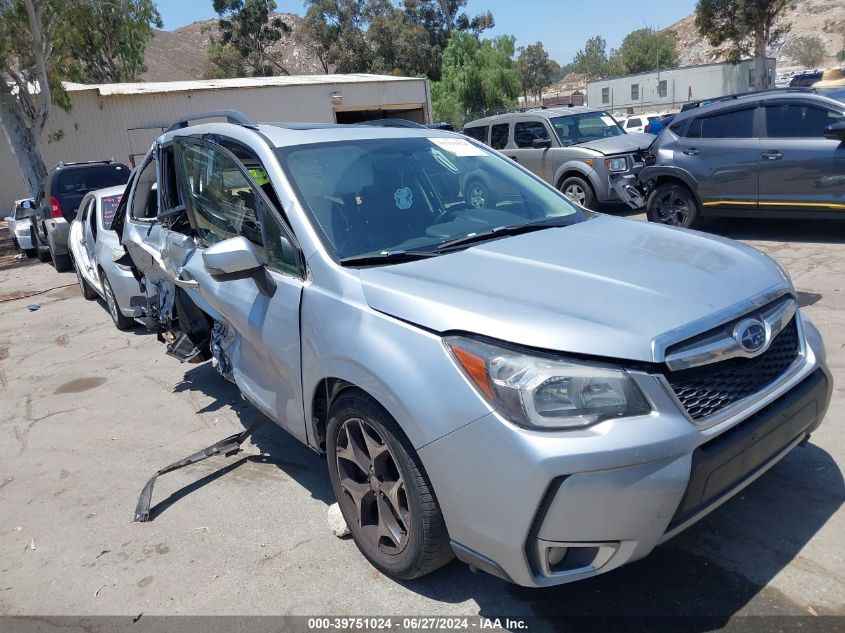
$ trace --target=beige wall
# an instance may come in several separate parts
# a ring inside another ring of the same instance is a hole
[[[371,81],[350,83],[229,88],[148,94],[101,96],[96,88],[70,92],[73,108],[71,112],[55,111],[42,138],[41,149],[48,169],[61,160],[66,162],[114,158],[130,165],[131,155],[143,155],[161,131],[160,127],[147,128],[164,125],[185,114],[224,109],[238,109],[257,122],[335,122],[335,110],[366,109],[422,108],[427,122],[431,117],[425,80]],[[4,216],[12,201],[27,195],[14,157],[4,136],[0,132],[0,212],[0,218]],[[342,104],[333,107],[330,94],[335,91],[342,93]],[[60,141],[48,142],[49,135],[59,130],[65,134]]]

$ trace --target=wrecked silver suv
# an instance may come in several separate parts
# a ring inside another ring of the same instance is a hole
[[[588,578],[642,557],[734,495],[808,438],[824,417],[832,389],[820,335],[799,309],[790,279],[771,258],[747,246],[681,229],[594,214],[498,153],[457,134],[420,128],[307,125],[255,125],[235,113],[228,122],[189,126],[183,121],[161,136],[134,176],[118,225],[146,292],[148,323],[160,332],[170,354],[186,362],[210,359],[256,408],[313,450],[325,453],[333,491],[359,550],[382,572],[403,580],[418,577],[457,557],[473,566],[524,586],[544,586]],[[516,193],[508,200],[478,208],[466,199],[459,183],[478,171]],[[212,455],[234,453],[252,427],[165,468],[159,474]],[[153,477],[142,492],[135,518],[148,519]]]

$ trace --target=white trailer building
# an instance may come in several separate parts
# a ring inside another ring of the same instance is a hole
[[[736,64],[722,63],[663,69],[656,71],[587,82],[587,104],[592,107],[605,109],[612,112],[641,113],[641,112],[679,109],[685,102],[745,92],[754,89],[754,60],[745,60]],[[774,88],[776,60],[769,57],[766,62],[769,88]]]
[[[409,119],[421,123],[431,123],[430,87],[425,79],[360,74],[269,77],[151,83],[134,83],[97,85],[65,84],[72,104],[70,113],[54,108],[47,128],[41,136],[40,148],[48,170],[59,161],[68,162],[115,158],[133,167],[147,151],[156,137],[176,118],[187,114],[226,109],[240,110],[256,122],[300,122],[353,123],[372,118],[392,117]],[[14,200],[27,196],[16,161],[5,138],[0,134],[0,209],[6,211]]]

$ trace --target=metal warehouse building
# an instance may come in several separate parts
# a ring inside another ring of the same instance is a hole
[[[425,79],[407,78],[362,74],[269,77],[151,83],[135,83],[95,85],[65,84],[73,107],[68,113],[55,107],[40,143],[43,158],[48,169],[60,161],[69,162],[114,158],[134,166],[147,151],[156,137],[177,117],[192,113],[225,109],[238,109],[257,122],[298,122],[353,123],[370,118],[389,117],[406,118],[423,124],[431,121],[430,89]],[[5,138],[0,137],[0,217],[4,216],[13,200],[27,196],[16,161]]]
[[[718,63],[666,69],[644,73],[587,82],[587,102],[589,106],[616,112],[638,113],[648,111],[677,109],[689,101],[745,92],[754,88],[754,60],[745,60],[736,64]],[[774,88],[776,60],[768,57],[766,64],[769,88]]]

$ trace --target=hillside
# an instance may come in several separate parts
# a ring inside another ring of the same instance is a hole
[[[195,22],[172,31],[155,31],[153,37],[146,47],[145,59],[148,70],[140,79],[151,82],[201,79],[208,68],[207,53],[211,37],[220,35],[216,19]],[[318,74],[323,72],[318,60],[294,36],[301,23],[301,18],[293,14],[281,13],[277,15],[294,30],[284,37],[278,45],[282,52],[283,63],[291,74]]]
[[[785,55],[784,50],[791,39],[801,36],[817,35],[825,41],[829,57],[825,64],[834,64],[836,52],[842,49],[845,32],[845,3],[840,0],[795,0],[785,14],[785,22],[791,26],[789,32],[781,43],[769,51],[772,56],[776,57],[778,68],[794,66],[796,62]],[[693,15],[689,15],[665,30],[676,33],[679,58],[679,65],[683,66],[720,61],[718,51],[701,38],[696,29]]]

